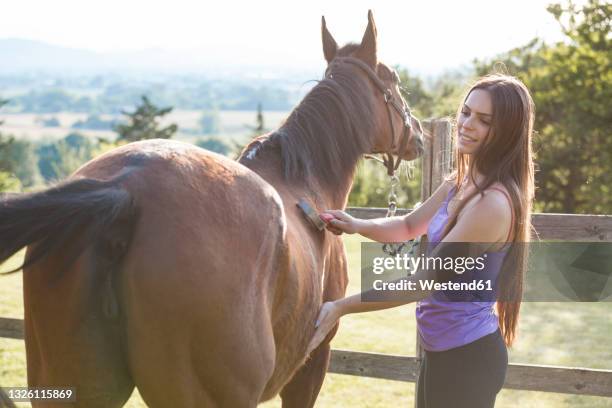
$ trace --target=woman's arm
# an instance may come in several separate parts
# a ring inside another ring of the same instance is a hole
[[[330,210],[326,211],[322,214],[322,218],[327,224],[327,228],[331,231],[337,234],[346,233],[357,233],[363,236],[379,242],[403,242],[421,235],[425,233],[429,222],[444,200],[449,191],[452,186],[452,182],[444,182],[438,188],[422,205],[410,213],[404,216],[398,216],[386,218],[378,218],[369,220],[354,218],[342,211],[336,210]],[[327,218],[326,214],[334,216]]]
[[[379,296],[382,294],[373,289],[331,302],[326,302],[322,306],[315,324],[316,331],[307,349],[307,355],[322,343],[325,338],[341,317],[347,314],[369,312],[392,308],[424,299],[430,295],[433,291],[422,290],[417,281],[422,279],[426,280],[435,278],[435,271],[419,270],[415,274],[404,279],[407,281],[415,282],[415,290],[403,291],[400,293],[383,293],[382,295],[387,299],[397,297],[399,300],[371,301],[363,301],[362,298],[371,298],[367,295]]]
[[[414,282],[414,290],[395,292],[387,292],[383,293],[384,298],[389,300],[379,301],[362,301],[362,298],[371,299],[381,295],[381,292],[373,289],[338,300],[334,302],[341,316],[347,314],[368,312],[382,310],[396,307],[414,302],[419,301],[429,296],[434,291],[426,290],[422,290],[418,282],[421,280],[435,279],[435,270],[419,270],[418,272],[400,280],[407,282]],[[445,256],[440,254],[436,255],[435,252],[430,256]],[[397,300],[392,299],[397,298]]]

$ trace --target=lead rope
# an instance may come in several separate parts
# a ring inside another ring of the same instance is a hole
[[[405,247],[410,244],[407,254],[409,256],[413,256],[420,242],[420,238],[416,238],[402,243],[387,243],[383,244],[382,249],[387,255],[394,257],[400,254]],[[397,209],[397,198],[396,189],[399,184],[399,177],[393,172],[390,176],[390,190],[388,198],[388,209],[385,218],[394,217]]]

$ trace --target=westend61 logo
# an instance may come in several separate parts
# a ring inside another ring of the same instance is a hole
[[[374,257],[372,263],[372,273],[379,275],[391,270],[406,270],[411,276],[418,270],[439,270],[452,271],[458,274],[462,274],[467,270],[474,270],[482,271],[485,267],[485,263],[487,254],[477,257],[429,257],[424,255],[416,256],[411,256],[407,254],[398,254],[394,257],[385,256],[383,257]]]

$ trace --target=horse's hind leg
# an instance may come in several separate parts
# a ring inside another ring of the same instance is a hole
[[[256,407],[273,368],[273,353],[267,353],[263,347],[259,353],[257,339],[252,339],[253,343],[244,343],[245,336],[236,326],[225,332],[220,328],[211,327],[210,331],[200,330],[209,336],[218,335],[221,339],[215,339],[211,341],[191,332],[194,322],[186,322],[185,330],[167,330],[161,338],[145,334],[141,342],[135,340],[130,352],[131,367],[139,391],[147,405],[152,408],[165,408],[169,407],[186,408],[252,408]]]
[[[313,407],[323,382],[328,367],[330,354],[330,345],[325,343],[311,353],[310,359],[296,373],[290,382],[285,385],[280,393],[283,408],[300,408]]]
[[[32,266],[24,272],[25,333],[28,380],[29,387],[71,387],[75,389],[75,402],[33,402],[32,406],[51,407],[108,408],[122,407],[131,395],[134,385],[128,370],[122,347],[122,331],[119,323],[108,320],[102,313],[100,294],[89,289],[94,280],[89,269],[83,267],[83,258],[51,285],[49,271],[57,270],[56,260],[49,259],[45,262]]]
[[[275,355],[274,339],[270,325],[266,320],[265,304],[252,296],[253,303],[244,297],[235,302],[226,302],[230,289],[217,290],[204,293],[206,286],[201,287],[196,284],[184,285],[186,281],[193,282],[191,270],[182,269],[180,273],[157,279],[157,271],[152,267],[144,269],[147,278],[134,277],[128,280],[130,289],[126,298],[130,323],[128,327],[128,351],[131,372],[141,395],[150,408],[176,407],[181,408],[255,408],[274,369]],[[222,273],[235,276],[238,272],[223,268]],[[210,280],[202,285],[212,286]],[[194,275],[200,272],[194,267]]]

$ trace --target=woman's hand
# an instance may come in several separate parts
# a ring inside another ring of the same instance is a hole
[[[326,223],[326,228],[331,232],[337,235],[340,235],[344,232],[350,234],[358,232],[358,229],[360,220],[351,216],[345,212],[340,210],[326,210],[320,214],[320,218]]]
[[[309,355],[312,351],[318,347],[327,336],[331,330],[336,324],[342,315],[340,309],[336,303],[332,301],[333,302],[325,302],[321,308],[315,325],[316,331],[307,348],[307,355]]]

